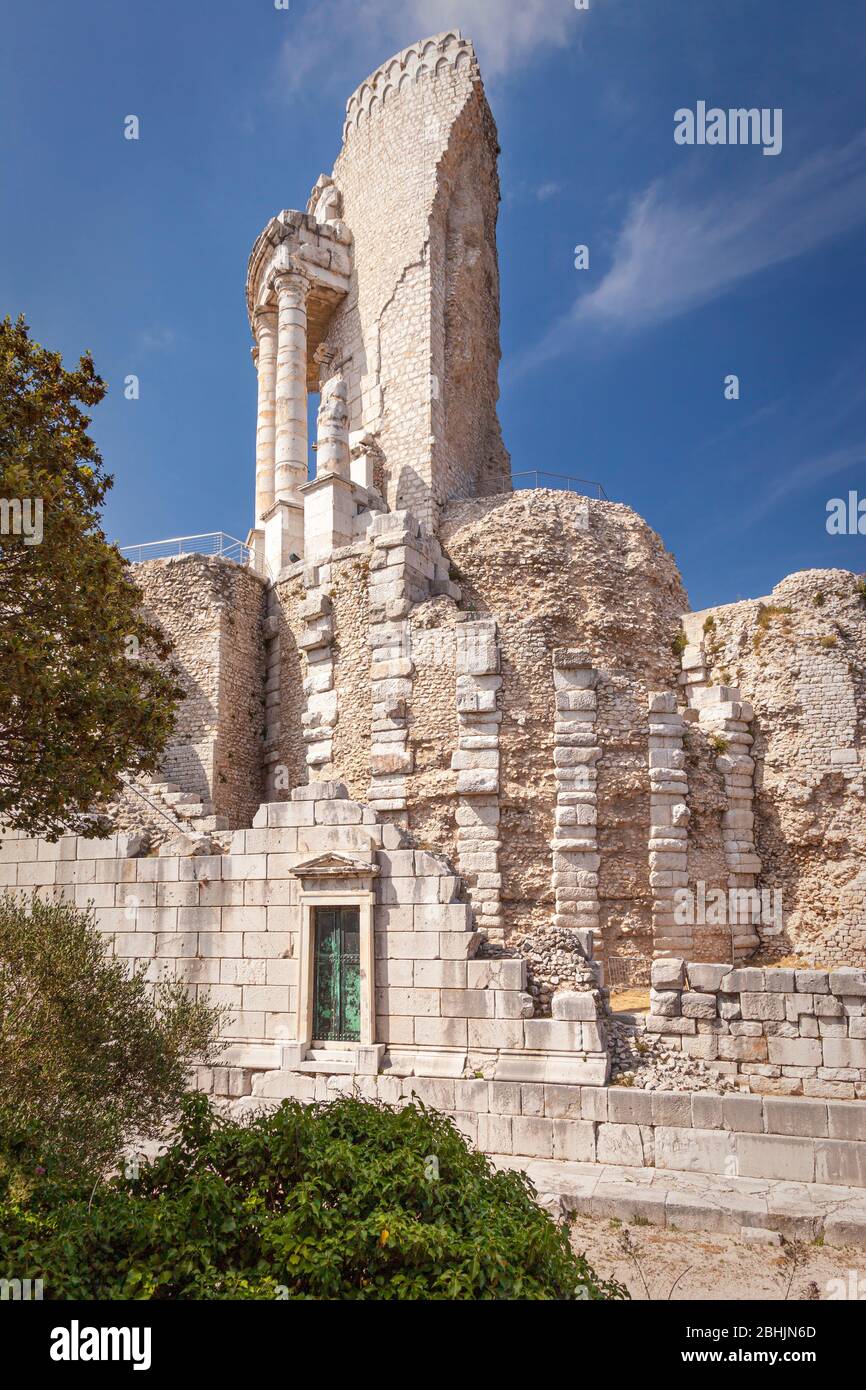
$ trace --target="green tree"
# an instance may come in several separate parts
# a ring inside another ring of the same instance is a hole
[[[83,911],[65,903],[46,903],[35,897],[27,910],[7,894],[0,898],[0,1151],[10,1172],[26,1173],[45,1168],[51,1180],[94,1179],[117,1161],[124,1145],[134,1138],[156,1138],[176,1115],[187,1089],[191,1064],[212,1062],[220,1047],[214,1039],[224,1011],[190,995],[180,979],[149,986],[145,966],[130,972],[128,962],[110,955],[109,939],[96,928],[92,910]]]
[[[182,693],[166,665],[171,649],[161,632],[145,620],[128,565],[100,528],[100,509],[113,480],[104,471],[100,453],[87,431],[91,419],[79,408],[98,405],[106,391],[87,353],[73,372],[65,370],[60,357],[31,340],[25,321],[0,321],[0,823],[55,839],[61,832],[92,829],[91,813],[120,790],[120,774],[154,771],[174,723],[176,703]]]

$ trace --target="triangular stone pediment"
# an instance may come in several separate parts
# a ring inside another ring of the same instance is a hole
[[[328,852],[302,861],[294,867],[293,872],[295,876],[307,878],[332,877],[371,877],[379,875],[379,867],[370,860],[334,852]]]

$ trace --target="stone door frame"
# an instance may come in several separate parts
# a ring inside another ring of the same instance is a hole
[[[375,967],[374,922],[375,892],[371,890],[342,890],[336,887],[326,891],[300,890],[301,919],[297,1040],[309,1050],[313,1042],[315,958],[315,907],[357,907],[359,912],[360,943],[360,1041],[334,1043],[334,1050],[347,1051],[371,1045],[375,1042]]]

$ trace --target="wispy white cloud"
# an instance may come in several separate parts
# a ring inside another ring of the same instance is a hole
[[[503,188],[503,200],[510,204],[528,204],[549,202],[558,197],[566,191],[566,184],[554,179],[547,179],[538,183],[525,180],[506,183]]]
[[[597,288],[578,298],[572,308],[508,370],[512,378],[543,364],[573,346],[576,337],[589,328],[627,336],[680,316],[719,297],[756,273],[807,253],[866,220],[866,131],[843,147],[820,151],[792,170],[759,185],[721,190],[718,185],[701,199],[677,177],[655,183],[633,200],[615,243],[612,264]]]
[[[556,197],[559,193],[563,191],[563,185],[555,181],[549,181],[542,184],[535,189],[535,196],[538,201],[542,202],[546,202]]]
[[[866,464],[866,441],[862,440],[849,445],[808,457],[788,470],[763,493],[761,497],[746,511],[741,520],[744,527],[749,527],[761,520],[794,495],[807,490],[823,480],[842,474],[852,474],[863,469]]]
[[[562,47],[581,36],[581,23],[587,17],[576,11],[572,0],[489,0],[410,0],[405,7],[420,28],[418,37],[458,25],[475,43],[485,74],[492,79],[508,73],[516,66],[521,66],[545,48]],[[389,11],[393,9],[393,0],[384,0],[381,9]]]
[[[138,336],[138,346],[142,351],[162,352],[171,350],[177,343],[177,334],[173,328],[166,326],[153,326],[141,331]]]
[[[372,67],[418,39],[455,27],[475,43],[485,77],[493,81],[530,62],[545,50],[578,42],[588,16],[575,10],[572,0],[317,0],[297,21],[293,17],[280,54],[280,81],[294,92],[313,76],[334,75],[337,54],[340,80],[351,71],[350,90],[368,74],[356,68],[360,60]]]

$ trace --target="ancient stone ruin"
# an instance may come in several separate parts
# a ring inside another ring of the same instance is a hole
[[[865,1184],[866,1084],[865,604],[856,576],[840,570],[794,574],[764,598],[692,614],[673,556],[629,506],[561,490],[515,491],[497,417],[499,342],[497,134],[471,43],[453,31],[411,46],[374,72],[348,101],[342,152],[301,210],[281,210],[259,235],[250,258],[246,289],[258,383],[254,512],[247,564],[190,554],[137,567],[144,605],[173,638],[186,696],[158,783],[133,785],[110,811],[116,833],[106,840],[66,837],[55,845],[7,835],[0,850],[0,883],[91,901],[118,954],[183,978],[233,1010],[226,1064],[198,1081],[243,1109],[287,1096],[318,1100],[348,1086],[392,1102],[413,1093],[448,1111],[489,1152],[720,1171],[735,1152],[749,1176]],[[651,984],[646,1034],[701,1068],[702,1093],[611,1090],[609,985]],[[308,404],[319,394],[315,476],[309,477]],[[809,1096],[806,1128],[772,1107]]]

